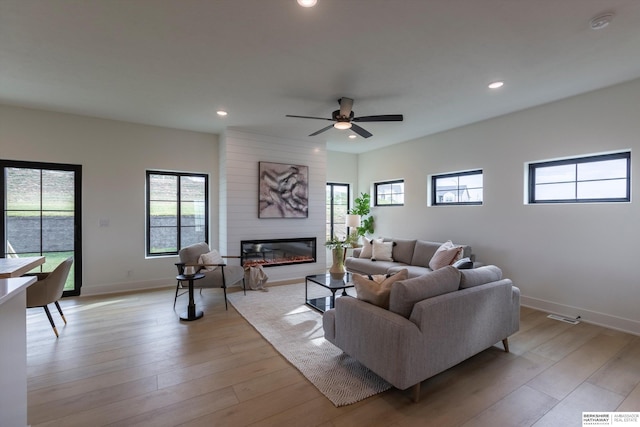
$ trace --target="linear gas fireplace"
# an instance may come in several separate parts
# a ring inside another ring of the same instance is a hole
[[[316,237],[310,238],[271,239],[255,240],[245,240],[241,241],[241,249],[242,265],[246,267],[260,265],[267,267],[288,265],[304,263],[311,263],[316,261]]]

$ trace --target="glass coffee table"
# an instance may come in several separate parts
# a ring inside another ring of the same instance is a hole
[[[337,291],[342,290],[342,296],[347,296],[346,289],[355,287],[352,281],[351,273],[346,273],[338,277],[328,273],[322,274],[310,275],[305,277],[305,303],[311,307],[323,313],[324,312],[334,307],[336,295]],[[309,295],[309,286],[318,285],[331,291],[331,295],[329,296],[314,297],[310,298]]]

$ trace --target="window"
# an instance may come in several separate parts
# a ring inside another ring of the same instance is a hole
[[[529,203],[578,203],[601,202],[630,202],[630,152],[616,153],[534,163],[529,164],[528,172],[529,176]]]
[[[181,248],[199,242],[208,242],[208,176],[203,174],[169,172],[147,171],[147,256],[170,255],[176,255]]]
[[[0,160],[0,204],[3,208],[0,220],[0,240],[4,246],[0,258],[39,256],[45,256],[47,262],[36,272],[51,272],[66,259],[73,256],[74,262],[64,287],[63,296],[80,295],[82,283],[82,240],[81,232],[82,214],[81,207],[82,165],[45,163],[24,161]]]
[[[404,180],[396,180],[394,181],[389,181],[376,183],[374,184],[375,202],[375,206],[404,206]]]
[[[470,171],[433,175],[431,179],[431,190],[432,198],[431,202],[432,206],[445,205],[481,205],[483,202],[483,170]]]
[[[326,188],[326,237],[328,241],[335,237],[342,240],[347,236],[346,216],[350,207],[349,203],[350,197],[350,188],[349,184],[327,183]]]

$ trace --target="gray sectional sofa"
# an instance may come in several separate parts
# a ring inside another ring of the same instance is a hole
[[[519,330],[520,290],[513,285],[511,280],[502,278],[502,272],[497,266],[485,266],[474,269],[460,270],[452,266],[447,266],[421,276],[396,282],[391,286],[388,309],[348,296],[337,298],[333,309],[326,311],[323,316],[323,328],[326,339],[397,388],[402,390],[413,387],[413,399],[418,401],[421,382],[502,341],[504,348],[508,352],[508,337]]]
[[[408,271],[409,278],[416,277],[432,271],[429,267],[429,263],[434,254],[443,243],[414,239],[383,238],[384,241],[391,241],[394,243],[392,251],[392,255],[393,261],[376,261],[369,258],[360,258],[361,248],[354,249],[353,254],[345,259],[345,267],[350,272],[368,275],[381,274],[391,274],[406,268]],[[461,245],[463,249],[462,257],[467,258],[473,263],[475,259],[470,246],[466,245]],[[474,267],[481,265],[476,263]]]

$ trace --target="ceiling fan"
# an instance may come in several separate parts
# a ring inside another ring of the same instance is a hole
[[[403,121],[403,114],[378,115],[355,117],[352,108],[354,100],[350,98],[343,97],[338,100],[341,109],[333,111],[331,118],[327,118],[293,115],[286,115],[286,117],[313,119],[321,120],[334,121],[335,123],[319,130],[308,136],[314,136],[326,131],[333,127],[340,129],[351,129],[363,138],[370,138],[372,134],[353,122],[374,122],[397,121]]]

